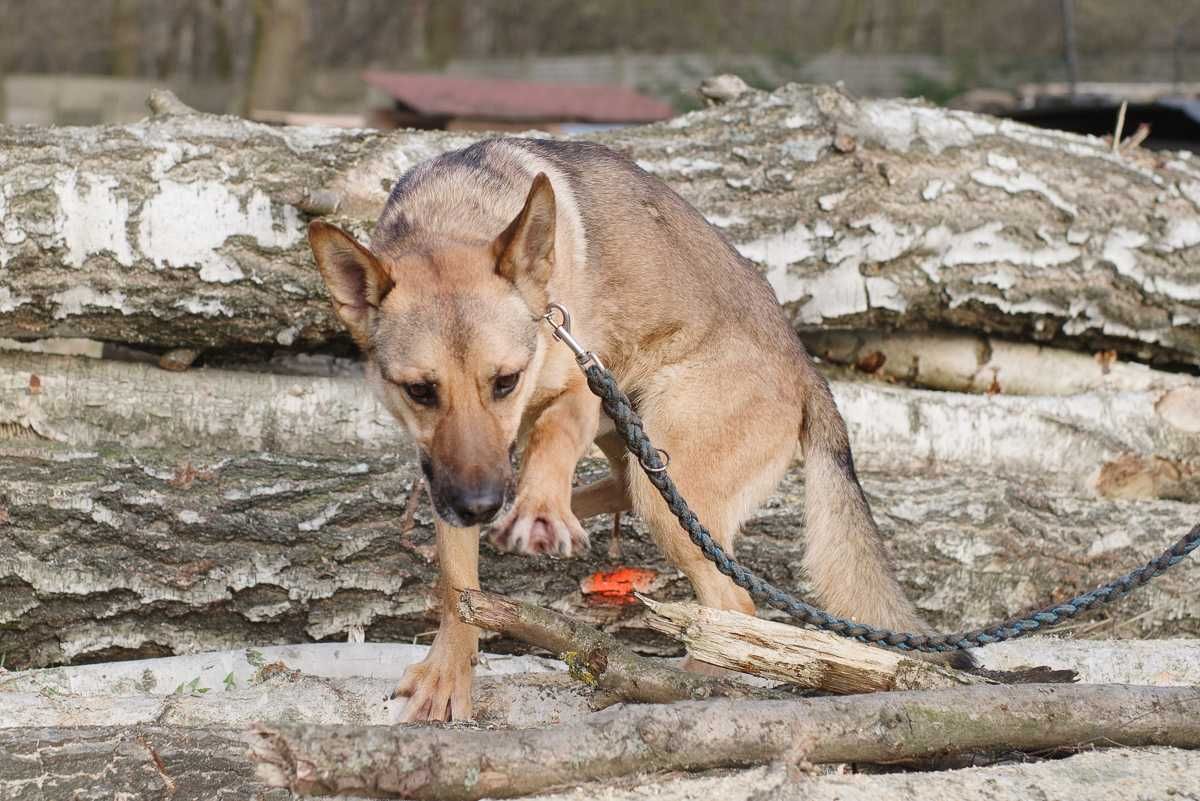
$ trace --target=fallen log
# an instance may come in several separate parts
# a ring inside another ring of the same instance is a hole
[[[207,456],[168,451],[85,450],[17,440],[0,448],[0,613],[7,667],[19,668],[321,640],[343,640],[360,629],[372,641],[407,641],[436,629],[437,607],[432,523],[428,507],[410,491],[419,471],[407,458],[377,454],[355,459],[258,454]],[[907,591],[930,622],[940,629],[975,627],[1052,598],[1075,595],[1155,554],[1200,519],[1200,506],[1165,501],[1119,502],[1076,497],[1037,478],[1019,479],[967,470],[943,477],[863,472],[863,481]],[[625,639],[642,653],[679,654],[678,645],[648,629],[642,609],[588,590],[592,575],[620,567],[606,556],[609,520],[591,520],[592,546],[581,558],[558,561],[495,553],[486,543],[480,569],[484,588],[558,610]],[[1071,624],[1091,636],[1167,637],[1200,635],[1199,562],[1193,558],[1115,606]],[[808,590],[802,570],[803,494],[798,470],[793,470],[739,539],[737,557],[762,577],[802,595]],[[645,591],[665,601],[691,598],[688,582],[665,563],[638,520],[624,518],[623,565],[646,571]],[[502,652],[519,646],[498,637],[485,646]],[[584,465],[583,478],[596,477],[602,469],[594,460]],[[411,496],[420,502],[408,527],[404,515]]]
[[[787,697],[782,693],[753,687],[732,679],[714,678],[684,671],[656,660],[641,656],[609,634],[550,610],[530,604],[517,602],[499,595],[472,590],[460,592],[457,611],[463,621],[546,650],[564,660],[572,676],[597,692],[592,704],[599,709],[620,701],[660,703],[711,698],[748,698],[765,699]]]
[[[0,673],[0,729],[23,727],[63,727],[156,724],[187,728],[205,727],[234,728],[264,719],[323,724],[340,723],[373,724],[391,723],[394,710],[405,702],[388,699],[406,668],[424,659],[429,648],[420,645],[341,642],[241,649],[232,651]],[[475,719],[482,724],[517,727],[549,724],[580,718],[594,711],[592,692],[566,673],[561,662],[528,655],[481,654],[472,693]]]
[[[1069,749],[1114,745],[1165,745],[1200,748],[1200,694],[1193,688],[1154,688],[1119,685],[1025,685],[1009,687],[991,686],[780,701],[718,700],[615,707],[578,723],[506,733],[435,727],[317,727],[258,725],[251,732],[251,756],[264,783],[306,795],[363,794],[382,797],[460,801],[490,797],[513,797],[553,788],[647,772],[738,767],[775,761],[812,764],[849,762],[892,763],[979,751]]]
[[[221,692],[205,692],[185,686],[173,694],[89,695],[53,693],[43,688],[28,692],[0,690],[0,731],[28,727],[50,727],[162,725],[183,728],[221,728],[233,730],[266,719],[318,725],[390,725],[398,702],[386,701],[396,685],[397,679],[329,678],[305,675],[277,663],[267,663],[266,678],[252,685]],[[475,721],[481,725],[509,727],[541,726],[582,719],[595,711],[593,692],[565,673],[557,672],[478,677],[473,689]]]
[[[374,398],[362,377],[293,376],[259,372],[195,368],[179,374],[141,363],[0,351],[0,425],[39,439],[85,448],[118,443],[127,448],[172,447],[196,452],[269,450],[276,453],[343,454],[359,451],[409,451],[411,445],[401,426]]]
[[[834,393],[848,423],[859,467],[883,471],[926,472],[982,469],[1018,475],[1041,475],[1058,486],[1114,497],[1200,499],[1200,387],[1182,386],[1145,391],[1042,398],[1023,398],[917,391],[865,382],[834,381]],[[407,439],[398,423],[376,402],[360,378],[264,374],[210,368],[173,373],[145,364],[0,351],[0,431],[87,448],[120,442],[124,447],[153,447],[164,444],[200,452],[262,449],[299,454],[408,451]]]
[[[295,645],[0,673],[0,728],[161,725],[236,728],[258,719],[318,724],[390,724],[393,701],[383,702],[408,667],[427,656],[428,646],[344,642]],[[1032,637],[974,651],[985,669],[1010,670],[1034,663],[1077,669],[1084,683],[1122,683],[1161,686],[1200,686],[1200,640],[1146,641],[1064,641],[1056,638]],[[484,725],[526,727],[579,720],[595,711],[595,693],[569,674],[561,661],[529,656],[512,656],[483,653],[475,672],[473,703],[476,721]]]
[[[997,683],[977,675],[924,661],[897,651],[867,645],[829,633],[757,618],[737,612],[712,609],[692,603],[660,603],[643,597],[651,612],[646,621],[651,629],[668,635],[686,645],[690,656],[702,662],[730,670],[836,694],[849,694],[899,690],[923,690]]]
[[[1200,387],[1200,380],[1193,375],[1157,370],[1146,365],[1118,360],[1115,352],[1084,353],[1021,342],[1012,342],[984,335],[941,332],[821,331],[804,333],[803,339],[811,354],[829,363],[853,367],[861,374],[918,387],[947,391],[1015,395],[1073,395],[1100,390],[1114,392],[1152,392],[1184,387]]]
[[[1058,397],[989,396],[907,389],[870,383],[842,382],[833,385],[837,403],[850,428],[856,463],[891,470],[917,472],[934,470],[945,474],[976,467],[1017,476],[1033,476],[1077,493],[1129,499],[1162,497],[1185,500],[1200,499],[1200,387],[1178,387],[1167,391],[1136,393],[1096,393]]]
[[[760,263],[798,327],[964,328],[1094,351],[1111,349],[1144,359],[1200,365],[1200,289],[1193,276],[1191,251],[1200,241],[1200,170],[1186,155],[1134,153],[1115,156],[1102,141],[902,100],[856,99],[828,87],[787,86],[772,93],[747,92],[726,104],[663,123],[582,136],[615,147],[672,185],[726,232],[744,254]],[[479,137],[441,132],[368,132],[264,125],[202,114],[162,114],[132,125],[89,128],[0,127],[0,162],[9,190],[0,204],[0,337],[80,336],[169,347],[313,346],[342,338],[303,240],[307,212],[335,211],[361,233],[403,170],[439,152],[463,146]]]

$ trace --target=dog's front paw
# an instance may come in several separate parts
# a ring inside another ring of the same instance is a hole
[[[471,692],[473,677],[473,660],[469,654],[464,655],[454,648],[440,647],[436,641],[425,660],[408,667],[392,695],[393,699],[404,697],[409,699],[392,721],[405,723],[431,721],[467,720],[471,718],[472,706]]]
[[[542,554],[568,557],[585,551],[589,546],[589,537],[567,504],[558,504],[542,499],[526,498],[518,494],[517,500],[507,515],[492,528],[489,537],[492,544],[501,550],[530,555]]]

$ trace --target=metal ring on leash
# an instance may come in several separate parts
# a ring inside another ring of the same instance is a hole
[[[655,448],[659,458],[662,463],[660,467],[650,467],[643,459],[639,458],[639,462],[644,471],[651,473],[660,473],[666,471],[670,462],[670,454],[663,449]]]

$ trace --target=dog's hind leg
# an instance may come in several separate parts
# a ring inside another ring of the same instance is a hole
[[[628,489],[627,466],[627,451],[623,443],[615,433],[610,431],[594,440],[596,444],[606,456],[610,469],[610,475],[577,488],[572,493],[572,510],[580,520],[602,514],[618,514],[632,509],[632,502]]]
[[[670,453],[670,473],[675,485],[719,545],[731,555],[740,525],[777,485],[795,453],[799,410],[785,398],[762,397],[725,390],[718,399],[714,388],[723,384],[702,379],[674,387],[659,397],[680,399],[673,403],[650,404],[641,411],[648,433],[656,446]],[[640,469],[632,466],[630,488],[635,510],[646,522],[651,534],[672,564],[688,576],[702,605],[754,614],[755,607],[750,595],[717,570],[692,541]]]

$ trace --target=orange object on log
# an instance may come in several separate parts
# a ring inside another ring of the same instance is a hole
[[[604,605],[629,605],[637,602],[634,592],[647,592],[658,575],[657,571],[643,568],[622,567],[609,572],[597,572],[581,580],[581,590],[589,602]]]

